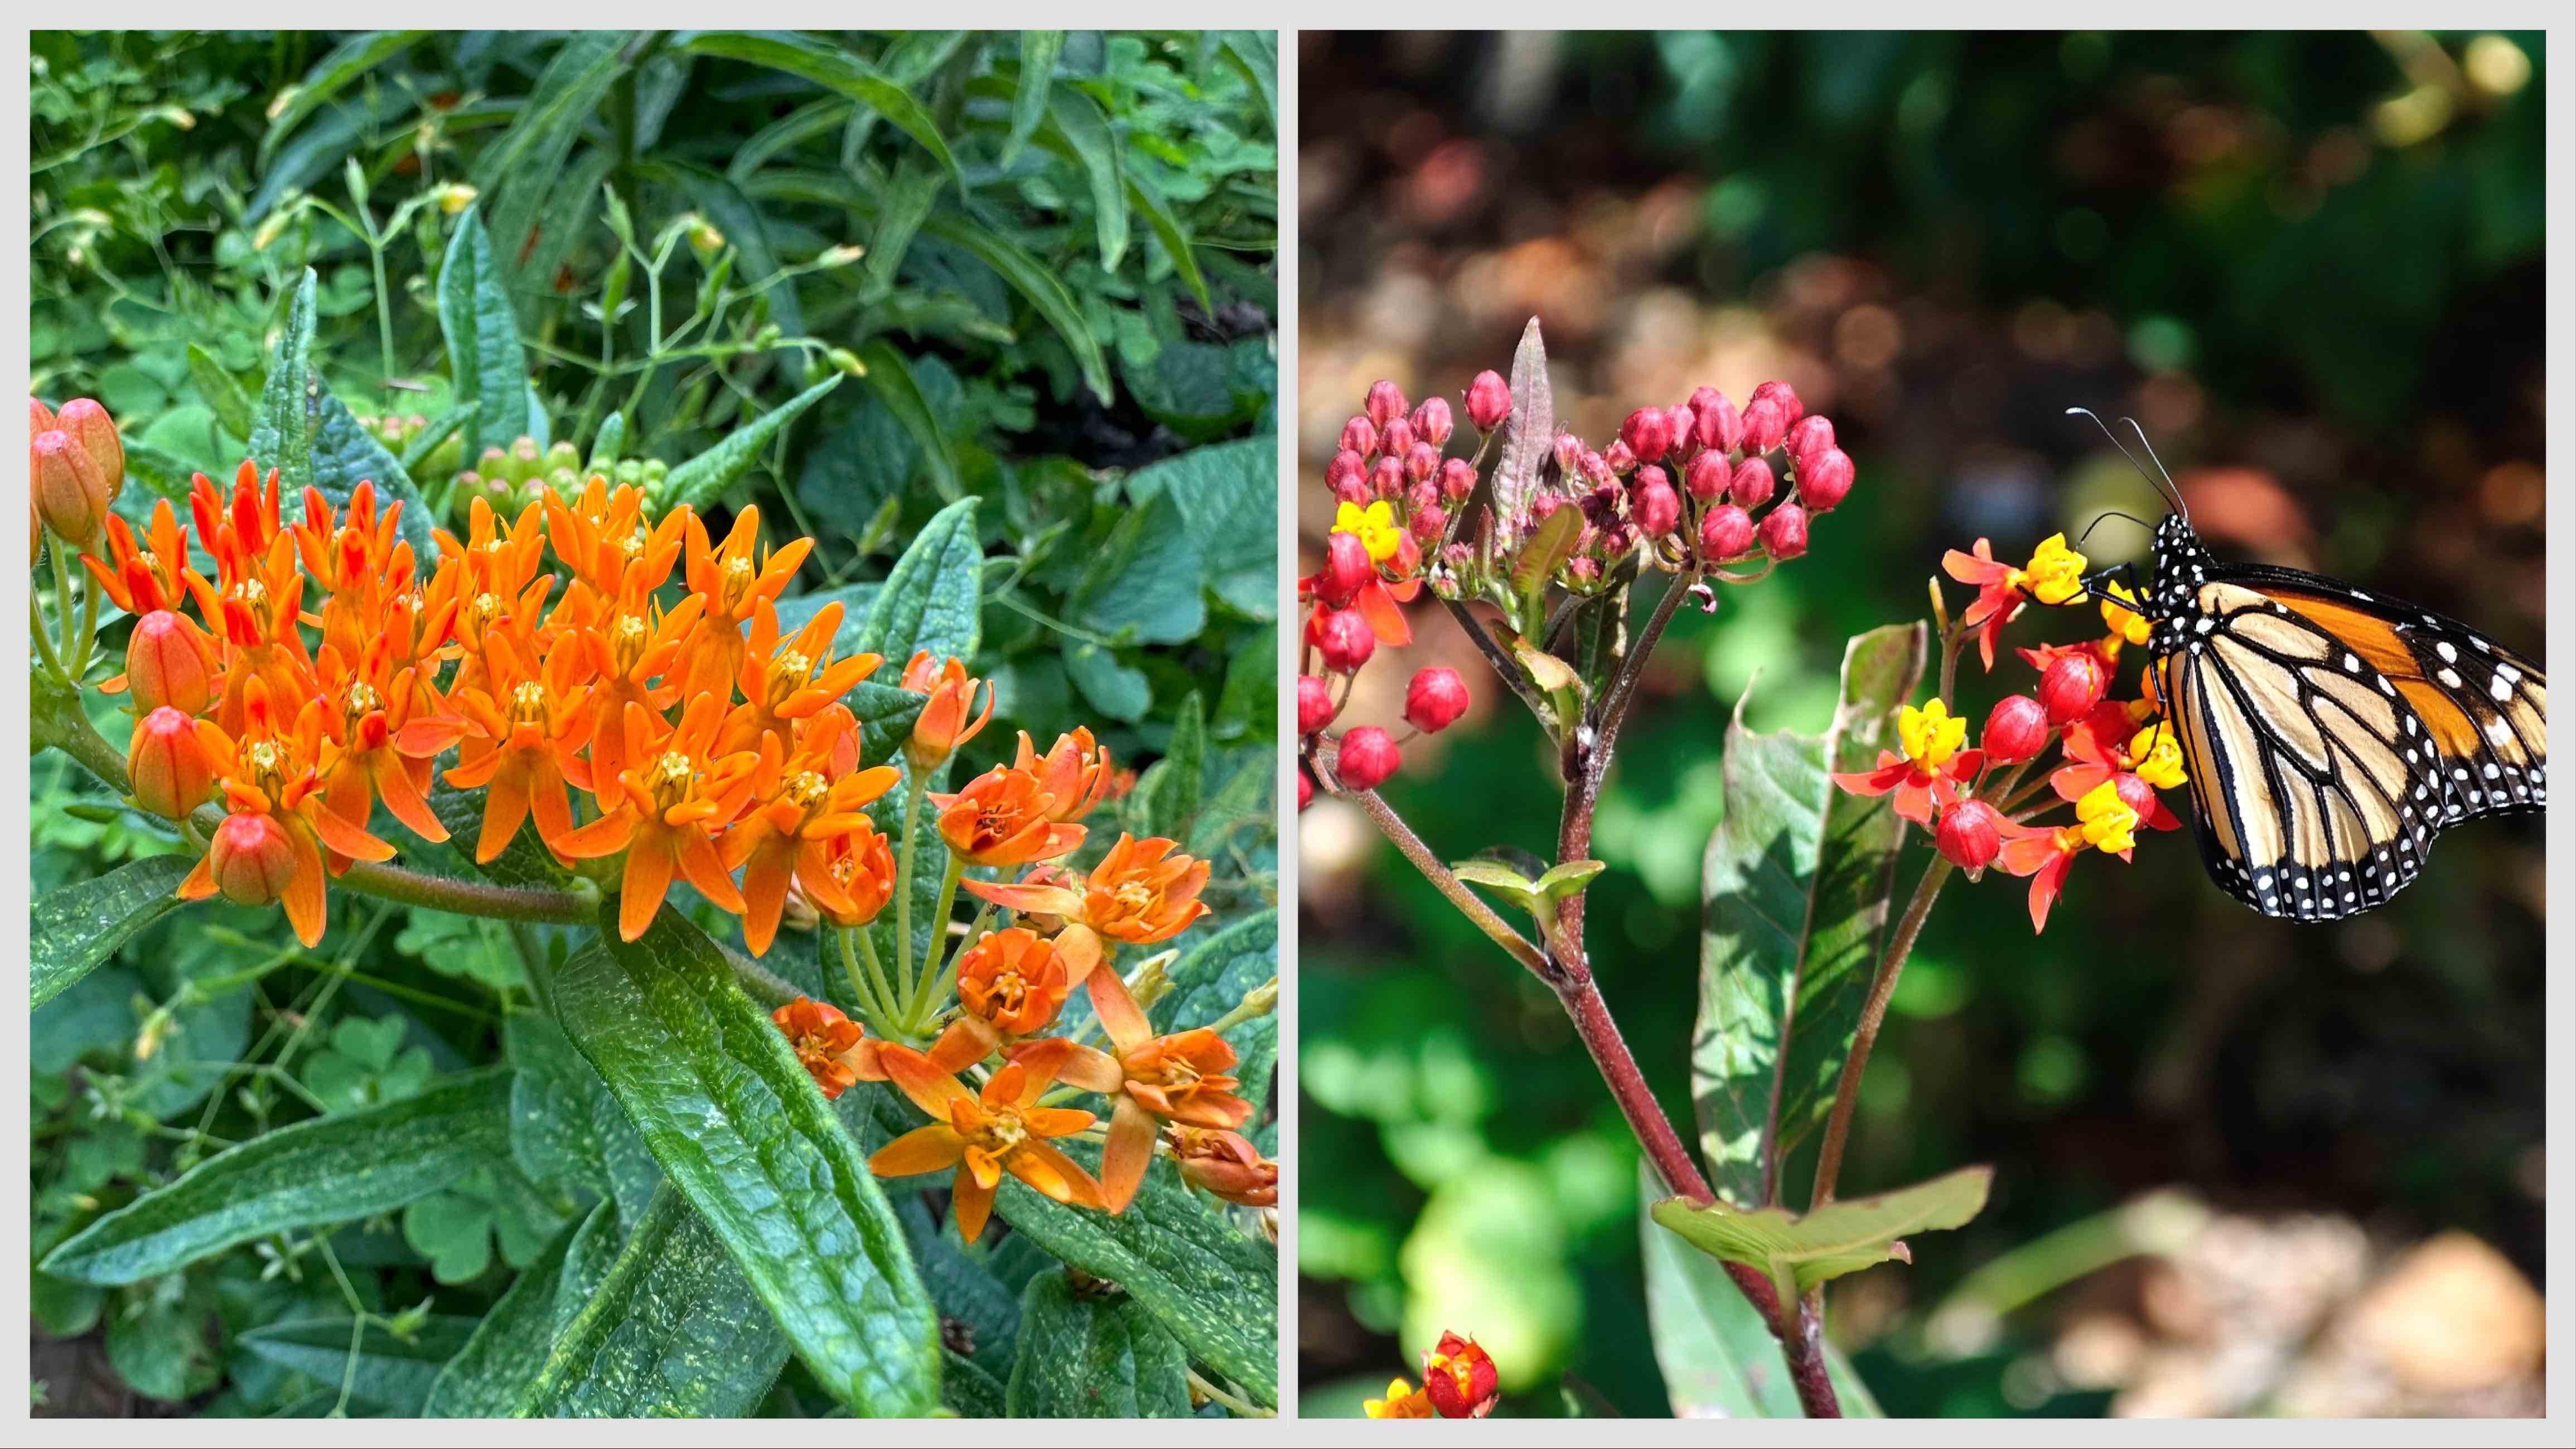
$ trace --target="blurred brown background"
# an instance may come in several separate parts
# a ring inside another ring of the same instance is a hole
[[[1758,670],[1754,725],[1821,727],[1845,636],[1922,613],[1941,550],[1987,534],[2010,557],[2113,506],[2155,519],[2153,491],[2068,406],[2139,418],[2221,554],[2322,570],[2463,618],[2544,658],[2541,42],[2497,35],[1304,35],[1302,46],[1300,508],[1309,569],[1331,514],[1321,466],[1371,380],[1453,396],[1542,317],[1561,423],[1603,442],[1630,408],[1781,376],[1834,421],[1860,482],[1802,559],[1705,620],[1686,610],[1660,652],[1602,812],[1591,938],[1611,1005],[1677,1121],[1684,1121],[1699,852],[1723,808],[1716,752],[1726,713]],[[2451,833],[2424,878],[2387,910],[2315,928],[2262,920],[2208,884],[2187,834],[2153,838],[2130,868],[2080,869],[2046,935],[2032,939],[2016,880],[1946,892],[1871,1066],[1846,1183],[1890,1186],[1973,1160],[1997,1164],[1996,1201],[1972,1227],[1840,1287],[1832,1329],[1892,1413],[2537,1413],[2542,1265],[2542,846],[2537,816]],[[1302,1232],[1309,1412],[1350,1413],[1446,1326],[1493,1345],[1519,1412],[1549,1412],[1567,1372],[1628,1414],[1665,1412],[1637,1286],[1634,1150],[1557,1013],[1354,816],[1326,802],[1304,816]],[[1385,722],[1413,665],[1452,662],[1480,693],[1467,724],[1409,750],[1388,796],[1447,859],[1494,844],[1547,848],[1558,798],[1536,737],[1433,607],[1403,668],[1368,671],[1356,719]],[[2097,563],[2143,556],[2145,532],[2112,520],[2084,544]],[[1968,668],[1960,706],[1973,717],[2028,676]]]

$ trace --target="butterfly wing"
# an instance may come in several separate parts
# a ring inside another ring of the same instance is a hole
[[[2475,815],[2545,803],[2545,680],[2526,661],[2455,622],[2289,569],[2235,569],[2201,583],[2158,637],[2159,684],[2181,743],[2206,865],[2220,887],[2263,914],[2306,920],[2332,919],[2377,907],[2414,878],[2437,830]]]

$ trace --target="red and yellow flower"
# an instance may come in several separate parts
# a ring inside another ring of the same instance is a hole
[[[2006,838],[1999,861],[2009,874],[2031,878],[2029,905],[2035,930],[2043,930],[2050,910],[2077,858],[2090,851],[2112,854],[2127,862],[2134,847],[2139,815],[2123,797],[2117,783],[2106,779],[2076,802],[2076,822],[2042,829],[2006,821],[2002,828]]]
[[[1903,754],[1881,750],[1877,767],[1870,771],[1837,773],[1831,778],[1844,790],[1863,796],[1895,795],[1895,809],[1901,817],[1928,826],[1936,809],[1949,807],[1972,786],[1983,764],[1982,752],[1963,747],[1968,722],[1950,715],[1946,703],[1936,698],[1919,708],[1907,705],[1899,714],[1898,729]]]

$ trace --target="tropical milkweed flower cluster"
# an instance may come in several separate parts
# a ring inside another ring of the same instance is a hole
[[[2018,568],[1994,559],[1988,540],[1945,554],[1944,571],[1978,593],[1951,623],[1935,579],[1934,607],[1943,614],[1947,649],[1974,637],[1990,671],[1998,639],[2029,602],[2065,607],[2095,596],[2106,632],[2074,644],[2021,647],[2016,654],[2038,676],[2030,690],[2004,696],[1992,707],[1970,748],[1967,722],[1941,697],[1899,711],[1897,750],[1883,750],[1874,769],[1835,775],[1839,787],[1862,796],[1892,795],[1897,814],[1931,832],[1938,853],[1976,878],[1992,864],[2028,881],[2033,930],[2041,929],[2076,862],[2094,853],[2130,860],[2141,831],[2175,831],[2182,823],[2158,793],[2187,785],[2180,746],[2155,694],[2152,671],[2142,671],[2134,698],[2115,697],[2123,651],[2147,643],[2150,627],[2129,590],[2117,581],[2088,589],[2085,557],[2053,534]],[[2053,747],[2058,761],[2037,778],[2028,777]]]
[[[1422,1387],[1417,1389],[1401,1376],[1391,1381],[1384,1397],[1365,1401],[1365,1416],[1374,1419],[1484,1418],[1492,1412],[1499,1395],[1498,1370],[1487,1352],[1473,1340],[1445,1331],[1436,1346],[1422,1353]]]
[[[1456,411],[1436,395],[1411,408],[1398,385],[1381,379],[1345,426],[1323,479],[1337,506],[1321,569],[1298,582],[1305,616],[1298,694],[1299,733],[1309,768],[1299,776],[1300,808],[1310,802],[1319,766],[1344,790],[1371,790],[1401,769],[1404,742],[1453,723],[1471,703],[1465,685],[1447,668],[1422,669],[1407,686],[1403,735],[1370,723],[1327,737],[1350,699],[1352,680],[1382,647],[1402,648],[1412,641],[1404,609],[1426,586],[1444,599],[1481,599],[1501,607],[1523,640],[1540,631],[1530,602],[1550,583],[1578,599],[1602,595],[1646,567],[1726,583],[1751,583],[1807,551],[1812,523],[1847,498],[1856,472],[1828,417],[1808,412],[1787,382],[1763,382],[1742,407],[1714,387],[1700,387],[1682,404],[1632,411],[1610,443],[1596,447],[1569,431],[1556,434],[1523,502],[1469,512],[1513,402],[1509,383],[1491,369],[1477,375],[1460,400],[1481,441],[1467,457],[1451,454]]]

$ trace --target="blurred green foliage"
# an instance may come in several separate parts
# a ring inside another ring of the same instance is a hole
[[[494,398],[492,440],[675,467],[806,398],[700,509],[717,534],[755,505],[771,542],[814,536],[800,591],[833,591],[856,615],[917,526],[950,500],[975,495],[985,566],[978,675],[994,679],[998,710],[963,769],[1088,723],[1124,767],[1151,765],[1185,729],[1202,778],[1148,789],[1094,824],[1186,823],[1189,848],[1217,862],[1207,898],[1224,922],[1274,901],[1276,80],[1270,38],[1250,33],[945,32],[759,38],[710,32],[42,33],[33,39],[33,393],[101,398],[126,431],[131,477],[117,506],[136,520],[198,470],[229,479],[285,299],[305,267],[320,274],[315,355],[333,391],[359,413],[453,421],[439,283],[468,186],[531,364],[526,399]],[[278,915],[210,903],[159,923],[33,1016],[33,1254],[223,1147],[293,1121],[400,1099],[503,1055],[502,1022],[527,1008],[530,954],[561,964],[575,936],[346,898],[319,950],[298,950]],[[132,1289],[35,1280],[39,1405],[72,1414],[136,1412],[135,1396],[216,1414],[329,1412],[339,1397],[257,1327],[435,1307],[403,1354],[437,1356],[438,1333],[488,1309],[576,1207],[563,1188],[500,1160],[395,1216],[253,1244]],[[58,754],[35,765],[33,886],[38,893],[177,843]],[[445,482],[478,456],[459,446],[419,476],[460,534],[467,492]],[[792,1367],[767,1407],[791,1413],[830,1401]],[[128,722],[93,697],[97,725],[121,745]],[[849,88],[841,56],[895,88]],[[814,951],[792,928],[782,956],[809,970]],[[739,942],[735,922],[700,905],[701,922]]]
[[[1940,551],[1988,533],[2004,556],[2113,505],[2154,517],[2149,491],[2066,406],[2140,412],[2175,469],[2241,463],[2261,475],[2208,480],[2221,550],[2313,566],[2460,615],[2539,657],[2542,55],[2537,36],[1659,34],[1305,40],[1302,354],[1314,368],[1349,358],[1348,393],[1304,401],[1309,525],[1330,440],[1371,376],[1453,397],[1541,311],[1560,397],[1598,438],[1626,411],[1714,381],[1739,399],[1767,374],[1673,377],[1669,396],[1631,394],[1707,334],[1797,376],[1859,463],[1859,485],[1797,564],[1675,621],[1626,733],[1597,821],[1588,929],[1604,993],[1673,1121],[1686,1124],[1701,852],[1725,808],[1717,748],[1747,686],[1754,728],[1820,726],[1848,635],[1923,614]],[[2333,927],[2266,922],[2209,886],[2187,835],[2145,841],[2134,865],[2080,867],[2043,936],[2032,937],[2020,880],[1947,890],[1905,975],[1863,1089],[1844,1191],[1899,1185],[1974,1161],[1998,1169],[1985,1214],[1836,1289],[1833,1330],[1890,1414],[2102,1413],[2110,1395],[2069,1390],[2048,1363],[2061,1294],[2008,1316],[2000,1342],[1936,1344],[1924,1328],[1969,1270],[2147,1190],[2173,1184],[2222,1205],[2342,1210],[2400,1241],[2452,1226],[2486,1237],[2541,1280],[2542,898],[2537,818],[2458,830],[2392,907]],[[1565,1373],[1632,1415],[1667,1413],[1640,1297],[1634,1146],[1560,1010],[1358,821],[1308,817],[1301,953],[1301,1246],[1308,1412],[1351,1414],[1445,1328],[1474,1334],[1496,1354],[1515,1413],[1559,1414]],[[1560,794],[1537,728],[1482,674],[1496,711],[1420,748],[1382,793],[1447,860],[1497,845],[1552,852]],[[1961,674],[1964,713],[2032,680],[2010,660]],[[2089,613],[2019,626],[2020,643],[2093,633]],[[2115,522],[2088,545],[2107,561],[2144,541]],[[2038,345],[2090,326],[2109,346]]]

